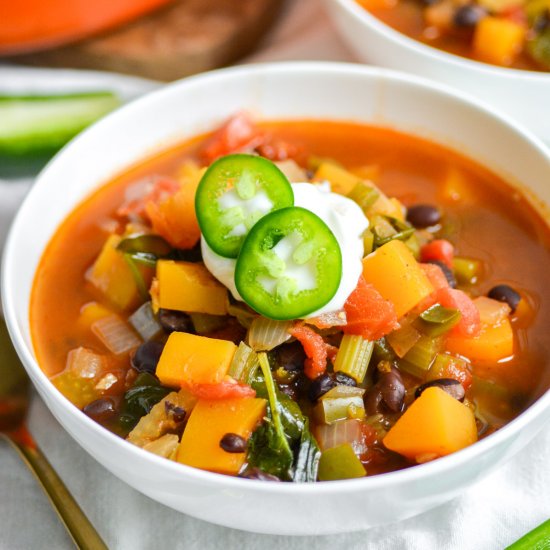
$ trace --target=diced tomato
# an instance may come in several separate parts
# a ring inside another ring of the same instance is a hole
[[[479,311],[470,297],[461,290],[447,288],[443,288],[436,291],[435,295],[436,301],[445,307],[459,310],[461,314],[461,318],[457,325],[450,330],[456,334],[470,337],[475,336],[479,333],[481,327]]]
[[[438,239],[426,244],[422,247],[420,252],[421,262],[427,262],[431,260],[436,260],[441,261],[447,265],[451,270],[454,254],[454,247],[450,242],[444,239]]]
[[[145,215],[145,210],[147,203],[152,202],[157,204],[165,200],[176,193],[180,188],[180,184],[176,181],[165,177],[159,178],[155,181],[148,184],[149,190],[144,192],[142,196],[130,200],[124,203],[117,211],[117,215],[122,216],[136,215],[142,217]]]
[[[218,400],[234,398],[255,397],[256,393],[254,389],[247,385],[240,383],[229,377],[225,377],[227,378],[218,384],[193,384],[186,386],[188,390],[200,399],[213,400]]]
[[[450,378],[458,381],[461,383],[465,390],[467,390],[471,387],[473,380],[472,373],[464,361],[455,361],[451,359],[443,363],[440,369],[430,369],[430,379],[435,379]]]
[[[524,6],[514,6],[516,7],[509,8],[501,12],[500,16],[505,19],[507,19],[521,25],[525,25],[527,28],[528,20]]]
[[[426,263],[424,264],[418,264],[436,291],[437,289],[449,287],[449,283],[443,271],[439,266],[435,264]]]
[[[347,318],[347,325],[343,327],[343,332],[347,334],[361,335],[368,340],[376,340],[384,336],[399,327],[396,314],[395,309],[392,303],[384,299],[372,284],[366,282],[362,275],[359,280],[356,288],[348,298],[344,306]]]
[[[273,161],[282,161],[291,158],[296,158],[300,152],[297,146],[288,142],[280,140],[274,140],[267,137],[256,149],[260,155]]]
[[[299,341],[302,345],[307,358],[304,365],[304,371],[307,377],[313,380],[324,373],[326,371],[328,354],[327,345],[321,336],[308,326],[302,325],[296,325],[289,330],[289,333]]]
[[[145,212],[151,223],[153,231],[162,237],[174,247],[182,249],[190,249],[200,240],[200,230],[196,216],[194,204],[195,195],[199,180],[193,182],[189,181],[182,185],[178,184],[176,192],[171,194],[156,194],[145,203]]]
[[[233,116],[206,141],[200,150],[200,154],[205,163],[209,164],[218,158],[225,155],[242,151],[246,149],[253,149],[262,143],[263,139],[263,133],[254,123],[251,118],[247,113],[241,112]]]

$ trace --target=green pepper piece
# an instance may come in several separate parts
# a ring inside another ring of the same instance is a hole
[[[456,325],[460,321],[461,315],[460,311],[450,308],[445,308],[439,304],[435,304],[423,312],[415,322],[415,326],[426,335],[430,337],[436,337],[446,332]]]
[[[325,450],[321,455],[319,464],[318,477],[319,481],[327,481],[347,479],[358,478],[366,476],[366,471],[359,459],[355,454],[352,447],[349,443],[347,443]]]
[[[270,319],[281,320],[301,318],[319,309],[329,302],[338,289],[342,275],[342,257],[340,247],[334,235],[326,224],[315,214],[305,208],[297,207],[291,207],[271,212],[255,224],[244,241],[236,264],[235,275],[235,284],[244,301],[255,310]]]
[[[221,256],[229,258],[237,258],[242,244],[247,234],[257,221],[269,212],[294,205],[293,190],[286,176],[270,161],[257,155],[235,154],[220,158],[207,169],[198,186],[195,198],[195,208],[198,221],[202,234],[212,250]]]

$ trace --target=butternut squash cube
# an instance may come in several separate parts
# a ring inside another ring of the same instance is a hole
[[[180,387],[186,384],[216,384],[221,382],[227,374],[230,365],[236,350],[237,346],[229,341],[216,339],[180,332],[173,332],[169,336],[157,365],[156,374],[162,384],[171,387]]]
[[[98,302],[88,302],[81,307],[78,321],[79,327],[89,330],[94,323],[100,319],[107,317],[113,314],[113,311]]]
[[[343,168],[331,162],[322,162],[315,173],[314,178],[317,181],[326,181],[330,182],[332,191],[343,195],[348,195],[360,180],[362,179]]]
[[[467,337],[450,333],[447,339],[446,349],[452,353],[458,354],[464,356],[473,361],[496,362],[512,355],[514,351],[514,336],[512,327],[508,318],[507,318],[494,325],[482,324],[480,332],[476,337]]]
[[[227,289],[214,278],[203,264],[179,261],[165,260],[158,260],[157,265],[157,273],[159,296],[159,307],[169,309],[190,312],[205,313],[213,315],[225,315],[227,311]]]
[[[404,243],[398,240],[392,240],[364,258],[363,263],[363,275],[366,281],[374,286],[383,297],[394,305],[397,317],[401,317],[434,291],[433,287],[410,251]]]
[[[411,460],[423,461],[447,455],[470,445],[477,441],[477,429],[473,411],[441,389],[436,387],[430,387],[423,392],[419,398],[414,401],[383,439],[383,443],[387,448],[404,456]]]
[[[108,238],[95,262],[86,276],[87,280],[103,294],[113,305],[122,310],[127,310],[137,307],[140,301],[140,294],[132,271],[123,254],[116,249],[122,238],[118,235],[113,234]],[[143,277],[145,285],[149,286],[152,276],[152,269],[142,266],[137,267]]]
[[[508,19],[498,17],[488,16],[481,19],[477,25],[474,33],[473,42],[473,53],[480,60],[502,66],[510,66],[521,51],[525,36],[526,30],[525,26]]]
[[[244,463],[247,453],[230,453],[220,448],[220,442],[224,435],[228,433],[236,434],[247,440],[266,412],[266,399],[248,397],[213,401],[199,400],[195,406],[190,416],[179,446],[177,456],[177,461],[186,465],[210,471],[237,476]]]

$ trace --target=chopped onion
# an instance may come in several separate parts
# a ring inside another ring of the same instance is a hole
[[[321,400],[328,399],[344,398],[357,397],[362,397],[366,390],[363,388],[339,384],[324,394],[320,398]]]
[[[175,454],[177,450],[179,443],[179,439],[177,435],[173,434],[165,434],[160,438],[145,445],[143,448],[148,451],[160,456],[170,459],[175,459]]]
[[[479,296],[473,300],[475,305],[479,312],[480,316],[480,320],[482,324],[495,326],[509,316],[511,309],[507,303],[498,301],[485,296]]]
[[[321,425],[316,428],[316,438],[322,451],[347,443],[351,445],[354,451],[358,455],[363,454],[366,450],[365,437],[362,428],[362,421],[354,419],[342,420],[329,425]]]
[[[304,182],[308,181],[307,175],[304,169],[299,166],[294,160],[290,159],[285,160],[273,163],[280,169],[290,182]]]
[[[162,331],[162,326],[159,324],[154,315],[151,302],[149,301],[140,306],[128,319],[133,328],[137,331],[144,341],[149,340],[159,335]]]
[[[106,357],[83,347],[79,347],[70,351],[67,357],[66,370],[78,378],[93,379],[100,375],[106,366]]]
[[[91,327],[92,331],[110,351],[116,355],[126,353],[137,347],[141,344],[141,340],[124,321],[122,321],[119,316],[114,314],[102,318],[94,322]]]
[[[247,335],[248,345],[256,351],[267,351],[271,350],[290,339],[289,329],[293,326],[293,321],[279,321],[268,319],[264,317],[257,317],[251,324]]]
[[[101,378],[99,382],[95,385],[95,389],[102,392],[106,391],[116,384],[119,379],[115,374],[111,373],[107,373],[106,375]]]
[[[392,332],[385,337],[398,357],[403,358],[414,346],[421,338],[421,333],[417,330],[409,323],[402,323],[401,328]]]
[[[333,327],[339,327],[347,325],[347,316],[345,310],[341,309],[336,311],[324,313],[316,317],[309,318],[305,320],[306,324],[312,325],[319,329],[327,329]]]

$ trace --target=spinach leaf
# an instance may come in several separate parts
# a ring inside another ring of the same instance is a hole
[[[125,392],[119,420],[121,427],[128,432],[132,430],[142,417],[149,413],[153,406],[170,393],[171,390],[160,385],[159,381],[153,376],[147,373],[143,373],[138,376],[133,387]]]
[[[317,473],[321,452],[315,439],[309,430],[309,424],[307,418],[302,433],[300,444],[296,453],[293,481],[298,482],[315,482],[317,478]]]
[[[265,472],[275,475],[281,479],[289,481],[315,481],[320,453],[317,443],[309,430],[308,420],[302,413],[297,403],[280,391],[273,380],[266,354],[262,352],[259,356],[261,370],[252,385],[258,396],[268,399],[268,419],[261,427],[256,430],[249,441],[248,454],[247,458],[249,465],[258,467]]]

